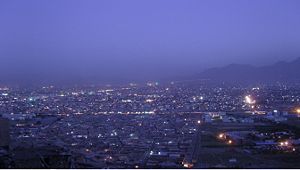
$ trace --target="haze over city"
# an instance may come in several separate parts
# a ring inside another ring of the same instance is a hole
[[[292,61],[300,56],[299,46],[300,42],[300,13],[299,8],[300,4],[299,0],[246,0],[242,1],[234,0],[223,1],[219,0],[194,0],[184,1],[180,0],[146,1],[133,0],[123,1],[93,1],[67,0],[63,1],[53,0],[49,1],[27,0],[1,0],[0,5],[0,69],[1,83],[40,83],[45,81],[54,82],[58,80],[64,82],[78,82],[82,81],[104,83],[115,83],[135,81],[162,80],[194,75],[208,68],[223,66],[234,63],[247,64],[258,66],[268,65],[281,61]]]
[[[227,168],[238,169],[275,169],[300,168],[300,9],[300,0],[0,0],[0,169],[194,169]]]

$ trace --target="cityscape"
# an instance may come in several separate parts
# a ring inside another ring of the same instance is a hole
[[[136,0],[0,0],[0,169],[300,169],[300,12],[300,0]]]
[[[140,85],[131,83],[125,86],[88,86],[68,88],[49,86],[30,89],[1,87],[1,151],[0,159],[2,168],[131,168],[231,168],[292,168],[299,167],[300,149],[300,86],[279,84],[271,86],[263,85],[252,87],[226,86],[207,86],[203,83],[189,83],[173,82],[162,84],[155,82]]]

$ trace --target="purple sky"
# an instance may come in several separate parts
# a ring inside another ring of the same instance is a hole
[[[4,79],[26,80],[34,77],[50,75],[49,79],[58,76],[86,77],[112,81],[124,80],[157,79],[164,77],[179,75],[193,74],[206,68],[224,65],[232,63],[247,63],[257,65],[273,63],[279,60],[289,60],[300,57],[300,0],[117,0],[6,0],[0,0],[0,75]]]

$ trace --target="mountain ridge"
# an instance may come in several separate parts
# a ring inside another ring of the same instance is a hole
[[[249,83],[272,83],[280,81],[281,82],[300,82],[300,57],[290,62],[284,61],[279,61],[273,64],[264,66],[254,66],[247,64],[230,64],[226,66],[222,67],[211,68],[204,71],[197,75],[197,78],[206,79],[215,82],[226,82]]]

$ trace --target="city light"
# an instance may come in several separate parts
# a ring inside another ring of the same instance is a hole
[[[279,145],[282,146],[289,146],[289,142],[287,141],[282,141],[284,142],[280,142]]]
[[[222,133],[217,136],[221,139],[225,138],[225,135]]]
[[[232,169],[236,168],[247,169],[300,169],[300,54],[300,0],[264,1],[253,1],[243,2],[238,0],[224,1],[148,1],[114,3],[110,1],[80,1],[72,3],[65,1],[33,1],[28,3],[23,0],[8,1],[0,0],[0,91],[0,169],[134,169]]]
[[[149,103],[153,102],[153,100],[151,99],[147,99],[146,102]]]
[[[253,98],[249,95],[248,95],[246,96],[245,97],[245,103],[250,104],[255,104],[256,101],[252,99]]]
[[[193,166],[193,164],[188,163],[184,163],[183,161],[183,167],[186,168],[192,168]]]
[[[0,105],[8,108],[2,114],[13,121],[12,134],[16,134],[13,138],[14,144],[19,140],[30,138],[42,139],[52,141],[58,133],[63,143],[70,142],[70,146],[66,146],[69,150],[78,151],[85,157],[108,162],[104,168],[122,167],[143,168],[164,167],[165,157],[172,157],[169,164],[178,167],[178,159],[182,154],[189,155],[180,162],[180,167],[185,169],[198,168],[197,158],[193,158],[193,148],[198,150],[198,146],[208,147],[199,143],[203,139],[216,145],[208,146],[224,149],[247,146],[247,144],[239,141],[244,140],[259,146],[246,150],[244,154],[251,154],[251,152],[270,151],[274,153],[291,154],[298,154],[298,148],[296,144],[300,138],[291,130],[286,127],[278,126],[277,122],[289,123],[288,118],[293,115],[288,114],[288,110],[297,115],[293,117],[298,122],[300,115],[300,106],[294,104],[300,96],[295,96],[295,101],[290,100],[285,103],[274,102],[284,94],[280,94],[273,96],[264,96],[268,101],[260,103],[261,109],[254,101],[255,97],[263,94],[243,95],[244,91],[237,94],[233,91],[217,88],[217,100],[215,94],[209,94],[211,87],[208,91],[200,90],[195,94],[190,91],[181,90],[181,86],[172,86],[172,90],[166,92],[164,87],[143,87],[142,90],[138,87],[130,89],[123,87],[112,92],[105,90],[98,92],[99,88],[91,89],[75,89],[78,95],[74,95],[74,89],[64,91],[48,90],[49,94],[34,92],[24,92],[20,94],[13,91],[7,92],[9,96],[4,97],[0,94],[3,100]],[[123,141],[126,146],[121,151],[127,154],[119,154],[121,144],[117,141]],[[39,131],[28,132],[22,131],[26,128],[35,128]],[[270,132],[261,131],[259,126],[270,128]],[[46,117],[35,114],[41,112],[51,115]],[[133,160],[133,164],[126,164],[125,160]],[[205,149],[205,152],[214,154],[211,150]],[[20,114],[18,110],[25,110],[24,114]],[[147,153],[143,156],[139,156],[139,152]],[[88,94],[92,91],[96,91],[93,95]],[[228,160],[226,155],[221,160]],[[44,143],[47,148],[47,142],[40,140]],[[61,93],[66,97],[59,97]],[[148,161],[143,162],[145,156]],[[202,96],[208,100],[202,100]],[[233,110],[229,113],[225,110]],[[190,150],[186,146],[192,146]],[[218,165],[218,159],[214,164]],[[178,91],[182,95],[177,95]],[[103,141],[99,143],[97,139]],[[247,113],[242,115],[239,113]]]

